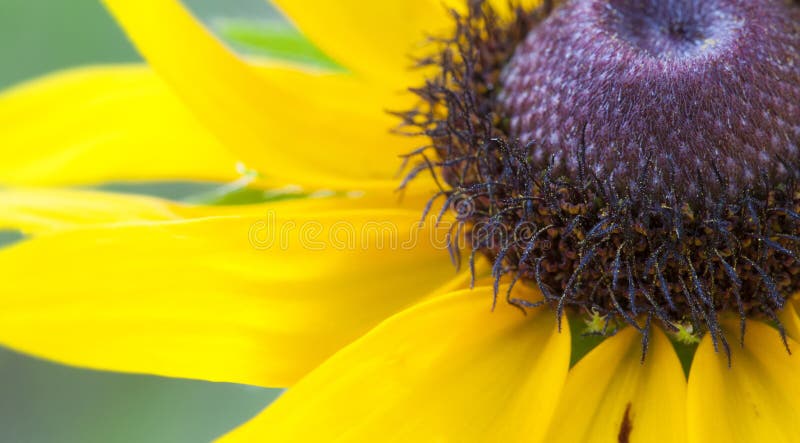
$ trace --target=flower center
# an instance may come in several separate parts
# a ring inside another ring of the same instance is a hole
[[[469,0],[469,14],[457,17],[455,35],[443,44],[437,39],[436,52],[422,63],[439,67],[440,75],[416,90],[421,104],[404,115],[404,122],[430,136],[435,157],[426,148],[413,153],[422,159],[409,177],[428,169],[441,178],[444,210],[453,209],[468,243],[470,262],[480,253],[492,260],[495,279],[538,286],[545,302],[522,301],[505,292],[507,301],[524,309],[545,304],[557,311],[581,310],[612,323],[627,323],[643,332],[645,344],[651,322],[658,322],[667,330],[709,332],[716,343],[728,348],[718,317],[728,311],[740,317],[743,336],[747,318],[769,319],[780,325],[777,314],[800,285],[800,156],[800,6],[779,0],[568,0],[553,9],[551,1],[531,12],[519,8],[512,20],[501,19],[486,0]]]
[[[499,97],[511,118],[510,135],[531,146],[535,161],[552,158],[556,169],[576,173],[582,140],[586,162],[600,176],[614,175],[619,182],[633,181],[647,162],[659,171],[675,172],[675,178],[665,183],[664,174],[651,174],[649,187],[676,188],[695,195],[703,188],[727,187],[730,193],[740,193],[762,173],[776,178],[787,174],[786,164],[776,159],[796,159],[800,142],[800,8],[781,0],[575,0],[560,8],[529,33],[510,62],[503,79],[505,91]]]

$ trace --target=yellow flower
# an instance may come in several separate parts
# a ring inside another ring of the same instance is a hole
[[[0,252],[0,342],[15,349],[68,364],[100,369],[290,388],[276,403],[222,441],[422,441],[707,442],[796,441],[800,430],[800,360],[787,352],[776,330],[760,321],[748,321],[743,347],[730,345],[732,365],[708,333],[701,338],[687,378],[665,327],[651,327],[646,359],[642,360],[642,335],[626,326],[571,366],[571,332],[547,309],[528,309],[525,316],[512,304],[490,305],[497,292],[483,279],[470,290],[470,270],[456,274],[447,254],[434,239],[439,231],[433,222],[416,229],[423,206],[437,192],[434,181],[422,176],[412,182],[401,200],[396,194],[398,157],[419,147],[420,140],[389,133],[398,121],[385,110],[412,108],[416,100],[402,88],[420,85],[429,71],[409,70],[408,50],[427,35],[451,32],[452,20],[439,0],[367,1],[277,0],[276,4],[327,54],[349,69],[346,73],[311,72],[280,64],[253,65],[241,60],[204,29],[177,0],[104,0],[151,66],[113,66],[74,70],[25,84],[0,96],[0,145],[5,153],[0,172],[0,225],[24,232],[29,238]],[[263,174],[259,186],[274,188],[293,184],[309,191],[334,190],[329,197],[230,207],[190,206],[152,198],[55,188],[124,180],[192,179],[225,181],[238,179],[237,161]],[[793,300],[780,313],[790,349],[799,349],[800,321]],[[607,313],[591,310],[588,332],[604,334]],[[517,285],[514,295],[532,302],[543,297],[529,285]],[[680,342],[695,341],[692,325],[674,324]],[[722,330],[738,333],[738,318],[721,316]],[[397,239],[417,239],[412,248],[390,244]],[[500,13],[511,16],[504,0],[495,1]],[[487,263],[478,259],[477,275],[489,272]]]

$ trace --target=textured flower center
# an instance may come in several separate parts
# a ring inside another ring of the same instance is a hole
[[[645,344],[651,322],[659,322],[666,330],[710,332],[715,344],[729,346],[718,319],[724,312],[739,315],[742,336],[746,318],[767,319],[781,327],[777,314],[800,285],[800,8],[796,3],[779,0],[570,0],[528,11],[519,8],[513,20],[502,20],[486,0],[469,0],[469,14],[457,17],[456,34],[424,62],[440,67],[440,75],[416,90],[422,104],[404,115],[406,123],[429,135],[432,144],[411,154],[423,157],[409,177],[429,168],[443,180],[444,210],[454,210],[460,223],[454,234],[463,233],[469,243],[470,262],[480,253],[492,260],[494,278],[538,287],[545,298],[543,302],[517,300],[507,291],[507,301],[524,309],[547,304],[560,314],[565,309],[588,312],[610,324],[625,322],[643,332]]]
[[[553,157],[555,167],[577,173],[581,147],[595,174],[633,181],[648,162],[663,173],[649,177],[655,187],[676,187],[696,193],[701,184],[714,188],[728,181],[732,192],[739,192],[763,173],[774,177],[788,173],[782,160],[797,157],[800,135],[800,8],[781,0],[575,0],[558,9],[530,32],[508,65],[503,81],[505,90],[500,98],[510,117],[510,135],[530,144],[532,153],[537,162]],[[677,173],[675,180],[663,184],[664,176],[671,172]]]

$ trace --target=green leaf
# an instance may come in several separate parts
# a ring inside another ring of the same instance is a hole
[[[25,239],[25,235],[21,232],[16,230],[10,230],[0,229],[0,249],[10,246]]]
[[[236,19],[227,18],[214,20],[212,26],[220,36],[240,49],[254,54],[276,59],[290,61],[330,70],[342,70],[343,68],[323,53],[290,24],[283,20],[276,19],[256,20]]]
[[[567,317],[571,333],[572,342],[570,368],[575,365],[592,350],[605,340],[607,337],[600,334],[601,330],[606,329],[602,325],[599,330],[592,330],[592,326],[591,322],[587,322],[581,315],[568,315]],[[608,329],[613,330],[614,326],[612,324]]]
[[[250,170],[240,164],[240,171],[242,175],[238,180],[201,192],[184,197],[182,201],[193,204],[214,205],[241,205],[261,203],[304,198],[308,196],[299,187],[291,186],[269,190],[257,189],[250,186],[259,176],[258,171]]]
[[[226,186],[222,186],[209,192],[190,196],[182,200],[184,203],[220,206],[229,206],[255,204],[307,198],[308,194],[299,191],[291,188],[271,190],[265,190],[246,187],[242,187],[238,188]]]
[[[693,359],[698,347],[698,343],[687,343],[681,342],[672,337],[670,338],[683,368],[685,375],[688,379]]]
[[[114,182],[108,183],[98,186],[91,186],[86,189],[93,190],[125,194],[141,195],[154,197],[176,201],[182,201],[193,196],[214,191],[225,184],[214,182],[180,181],[145,181],[143,182]]]
[[[230,183],[198,182],[150,182],[112,183],[97,187],[87,188],[99,191],[155,197],[180,202],[201,205],[226,206],[243,205],[282,201],[312,197],[321,198],[318,194],[309,194],[295,187],[287,187],[267,190],[251,187],[248,181],[243,180]],[[0,230],[0,247],[4,246],[7,238],[15,240],[12,232]]]

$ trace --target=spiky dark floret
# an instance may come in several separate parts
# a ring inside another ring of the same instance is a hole
[[[440,67],[439,75],[413,91],[421,99],[418,108],[402,114],[404,125],[428,136],[433,143],[408,155],[418,161],[406,180],[428,170],[444,183],[436,198],[443,202],[443,210],[455,209],[459,223],[452,238],[462,231],[468,241],[471,264],[478,253],[492,258],[494,279],[538,285],[546,303],[560,314],[566,309],[584,309],[640,329],[645,347],[650,323],[655,320],[671,331],[678,325],[691,325],[695,331],[709,331],[716,347],[729,348],[719,322],[724,312],[739,316],[743,340],[746,319],[765,319],[780,325],[777,316],[791,294],[800,289],[800,158],[764,150],[769,159],[749,179],[727,177],[724,170],[687,169],[687,162],[663,147],[657,162],[647,150],[637,150],[622,160],[639,167],[625,180],[602,174],[587,152],[587,122],[574,119],[574,149],[564,149],[575,168],[560,168],[556,163],[557,152],[537,156],[542,145],[535,136],[523,141],[514,131],[507,105],[509,91],[503,92],[504,72],[520,43],[551,15],[555,5],[551,1],[530,12],[517,7],[513,20],[502,20],[486,1],[470,0],[468,14],[453,14],[457,27],[454,37],[435,41],[437,52],[421,64]],[[512,298],[510,289],[499,296],[524,309],[534,307],[530,302]],[[533,120],[529,132],[536,133]]]

